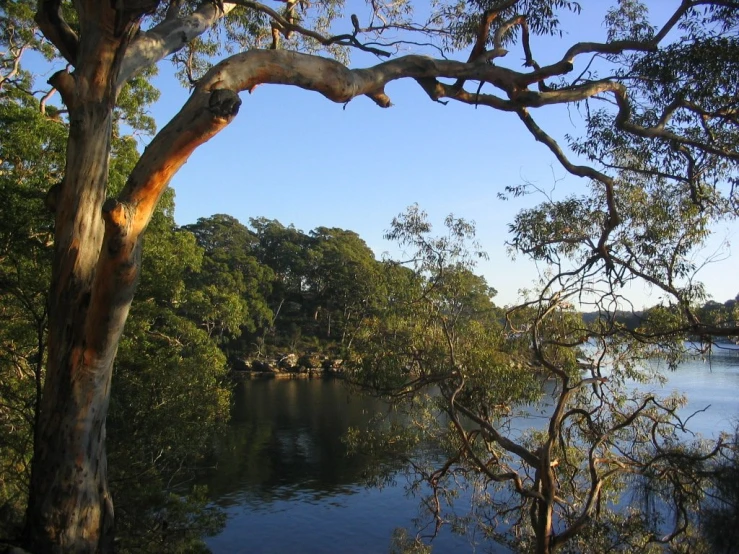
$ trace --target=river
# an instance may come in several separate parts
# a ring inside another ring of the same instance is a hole
[[[362,483],[367,462],[360,456],[349,456],[342,439],[348,427],[366,427],[371,416],[385,408],[380,400],[351,393],[338,379],[257,380],[242,382],[237,385],[231,426],[217,453],[217,467],[206,480],[212,500],[226,512],[228,520],[222,533],[205,541],[215,554],[238,553],[270,554],[275,553],[388,553],[393,529],[405,527],[414,530],[414,519],[418,514],[418,499],[406,494],[404,477],[381,489],[367,487]],[[673,372],[665,371],[667,382],[661,392],[665,394],[675,391],[687,393],[690,400],[684,414],[709,407],[690,420],[690,429],[708,436],[716,436],[721,430],[730,430],[739,419],[739,349],[718,349],[710,359],[693,358],[683,363]],[[460,537],[444,531],[434,541],[434,552],[473,552],[474,537]],[[486,543],[479,551],[508,552]]]

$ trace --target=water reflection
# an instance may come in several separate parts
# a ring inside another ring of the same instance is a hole
[[[206,482],[215,503],[226,510],[229,520],[223,533],[205,541],[214,553],[269,553],[300,552],[305,554],[334,552],[351,553],[386,553],[389,549],[391,534],[396,527],[413,527],[419,501],[405,494],[403,476],[396,484],[380,489],[369,489],[363,485],[368,459],[362,456],[350,456],[342,439],[349,427],[365,428],[373,415],[386,410],[385,404],[377,399],[352,393],[340,380],[275,380],[242,382],[237,385],[232,424],[217,453],[217,466]],[[447,533],[436,541],[440,552],[469,551],[469,541]]]
[[[249,503],[259,510],[267,501],[286,500],[298,495],[303,499],[318,500],[336,494],[350,494],[354,485],[361,480],[364,461],[361,456],[348,456],[342,438],[350,426],[364,427],[373,415],[386,409],[378,399],[354,395],[338,380],[298,380],[284,381],[273,380],[241,382],[237,385],[232,425],[218,452],[218,470],[208,482],[213,495],[223,505]]]
[[[232,424],[217,453],[217,468],[207,479],[213,502],[226,509],[229,519],[223,534],[205,541],[215,553],[281,553],[286,552],[317,553],[387,553],[393,528],[413,527],[418,511],[418,499],[405,495],[405,479],[383,489],[367,489],[363,485],[368,459],[348,454],[342,438],[349,427],[365,427],[373,415],[387,410],[380,400],[354,394],[339,380],[243,381],[236,390]],[[716,350],[710,358],[692,357],[673,372],[664,369],[668,381],[663,387],[645,386],[663,396],[674,391],[688,393],[689,403],[682,413],[687,414],[711,406],[691,419],[690,428],[707,436],[716,436],[721,430],[730,430],[739,415],[739,349]],[[434,543],[434,552],[472,552],[476,537],[457,537],[446,531]],[[511,433],[517,434],[545,420],[547,409],[544,414],[531,412],[529,420],[515,419],[510,423]],[[504,548],[479,541],[478,552],[506,552]]]

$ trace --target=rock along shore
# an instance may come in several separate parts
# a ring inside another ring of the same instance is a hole
[[[311,352],[300,355],[294,353],[282,354],[271,357],[238,360],[232,368],[231,374],[235,379],[270,378],[322,377],[327,375],[338,376],[344,373],[344,360],[321,354]]]

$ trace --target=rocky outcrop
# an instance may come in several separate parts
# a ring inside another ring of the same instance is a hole
[[[326,359],[323,363],[323,369],[327,372],[335,374],[335,373],[339,373],[343,371],[343,363],[344,363],[343,359]]]
[[[252,371],[260,373],[278,373],[279,369],[277,365],[274,360],[252,360],[250,366]]]
[[[299,365],[307,369],[317,369],[322,368],[322,360],[320,356],[316,353],[306,353],[299,357]]]
[[[297,354],[292,353],[282,356],[278,361],[278,367],[283,370],[287,371],[291,371],[295,370],[299,368],[299,359]]]
[[[307,352],[302,354],[292,353],[279,354],[270,358],[242,359],[236,360],[232,367],[232,375],[239,377],[270,377],[321,376],[325,374],[336,375],[342,373],[344,368],[344,360],[339,358],[331,357],[314,352]]]

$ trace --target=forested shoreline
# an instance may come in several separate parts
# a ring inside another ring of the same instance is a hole
[[[393,356],[382,344],[397,315],[398,303],[413,303],[442,290],[449,313],[464,313],[487,334],[506,326],[506,308],[494,305],[495,290],[462,259],[431,260],[432,264],[450,264],[444,277],[426,267],[407,267],[393,260],[378,260],[360,236],[349,230],[321,227],[308,232],[260,216],[245,225],[229,215],[217,214],[180,227],[174,221],[174,194],[170,190],[148,229],[141,280],[119,351],[108,423],[111,481],[118,504],[118,534],[121,551],[144,549],[175,552],[198,548],[202,537],[219,530],[224,517],[207,503],[206,491],[186,485],[201,469],[228,418],[231,371],[252,370],[261,374],[335,372],[357,358],[356,340],[363,355]],[[0,304],[4,325],[0,327],[2,414],[2,486],[0,490],[0,536],[11,537],[21,534],[30,468],[36,406],[42,379],[47,320],[45,299],[49,285],[52,221],[48,206],[47,186],[61,165],[63,124],[40,113],[37,107],[0,102],[0,138],[3,160],[25,160],[0,174],[3,202],[8,208],[0,228],[3,247]],[[136,160],[135,143],[123,136],[118,143],[110,182],[121,183],[119,175]],[[701,310],[720,315],[714,320],[735,322],[736,301],[708,302]],[[616,320],[633,331],[649,319],[648,311],[616,313]],[[444,241],[435,244],[431,238],[425,246],[441,253],[445,247],[467,256]],[[403,244],[402,227],[398,221],[388,235]],[[425,216],[414,206],[401,218],[401,222]],[[420,219],[414,232],[417,240],[431,229]],[[599,314],[585,313],[581,324],[597,325]],[[570,315],[576,322],[581,317],[570,307]]]

